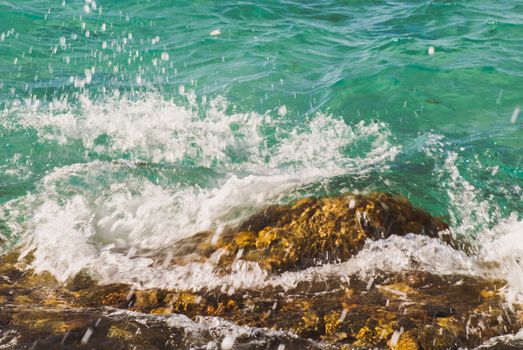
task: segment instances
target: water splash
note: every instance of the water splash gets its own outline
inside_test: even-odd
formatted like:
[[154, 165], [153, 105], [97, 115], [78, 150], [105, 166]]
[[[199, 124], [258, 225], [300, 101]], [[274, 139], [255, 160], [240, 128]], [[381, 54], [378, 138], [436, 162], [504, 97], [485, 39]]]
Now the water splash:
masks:
[[[351, 127], [342, 120], [326, 114], [317, 114], [304, 124], [290, 129], [278, 115], [250, 113], [226, 113], [226, 103], [221, 99], [211, 101], [203, 114], [194, 104], [184, 107], [150, 94], [136, 101], [124, 96], [97, 103], [85, 98], [77, 106], [61, 99], [44, 108], [35, 99], [16, 105], [4, 112], [4, 126], [16, 130], [31, 130], [37, 133], [39, 142], [50, 146], [81, 142], [82, 147], [91, 153], [85, 162], [54, 168], [37, 185], [33, 194], [5, 203], [1, 208], [13, 238], [23, 236], [26, 251], [33, 251], [35, 259], [33, 265], [36, 271], [49, 271], [62, 281], [87, 268], [104, 280], [112, 276], [133, 276], [131, 280], [156, 281], [180, 281], [187, 273], [185, 266], [166, 279], [165, 272], [150, 271], [151, 259], [136, 257], [143, 251], [157, 251], [174, 246], [180, 240], [201, 231], [214, 230], [225, 224], [233, 224], [269, 204], [280, 201], [300, 186], [343, 174], [357, 177], [369, 172], [387, 168], [402, 147], [391, 144], [392, 135], [385, 124], [360, 122]], [[244, 265], [228, 280], [232, 285], [242, 286], [259, 277], [262, 272]], [[211, 181], [195, 182], [182, 173], [186, 162], [205, 168], [214, 167], [209, 174]], [[213, 268], [205, 265], [192, 267], [196, 276], [188, 287], [198, 288], [199, 278]], [[108, 162], [100, 159], [131, 155], [129, 159]], [[19, 215], [8, 214], [13, 208], [20, 211]], [[270, 142], [269, 138], [275, 134], [278, 142]], [[263, 131], [269, 128], [274, 132], [268, 135]]]

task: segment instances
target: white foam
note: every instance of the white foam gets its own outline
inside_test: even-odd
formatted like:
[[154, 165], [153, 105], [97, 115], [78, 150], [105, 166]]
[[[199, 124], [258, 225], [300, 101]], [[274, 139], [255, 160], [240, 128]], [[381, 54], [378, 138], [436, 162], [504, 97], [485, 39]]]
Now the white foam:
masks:
[[[430, 134], [422, 148], [425, 153], [436, 160], [435, 174], [441, 186], [445, 189], [449, 199], [449, 208], [450, 224], [453, 234], [467, 240], [477, 251], [471, 256], [464, 259], [469, 273], [487, 278], [501, 279], [508, 282], [504, 290], [508, 303], [523, 303], [523, 263], [519, 263], [523, 257], [523, 245], [521, 244], [523, 236], [523, 219], [514, 212], [508, 218], [501, 215], [498, 207], [483, 196], [481, 191], [473, 186], [461, 173], [458, 165], [459, 155], [457, 151], [447, 151], [446, 147], [451, 145], [440, 135]], [[523, 194], [520, 187], [514, 185], [513, 187], [497, 189], [501, 194], [509, 195], [506, 191]], [[438, 273], [445, 273], [446, 269]], [[460, 273], [459, 268], [455, 272]]]
[[251, 337], [260, 342], [260, 335], [269, 338], [273, 338], [277, 337], [290, 339], [297, 338], [294, 334], [288, 332], [247, 326], [240, 326], [233, 322], [225, 320], [219, 317], [205, 316], [197, 316], [193, 320], [184, 315], [179, 314], [161, 315], [155, 315], [147, 314], [125, 310], [116, 310], [106, 316], [113, 318], [130, 317], [137, 322], [146, 325], [150, 322], [163, 322], [168, 326], [174, 328], [183, 329], [185, 333], [196, 335], [207, 335], [216, 340], [222, 340], [228, 336], [241, 337]]
[[[92, 101], [85, 95], [80, 95], [81, 105], [76, 106], [66, 98], [54, 100], [44, 109], [39, 100], [17, 101], [3, 111], [2, 126], [6, 128], [29, 128], [37, 131], [40, 142], [56, 142], [63, 144], [80, 140], [86, 149], [118, 158], [123, 154], [150, 162], [178, 162], [189, 159], [193, 164], [208, 167], [224, 166], [230, 169], [238, 165], [242, 169], [278, 168], [290, 164], [298, 164], [305, 168], [335, 168], [339, 171], [348, 166], [365, 169], [370, 165], [393, 160], [401, 148], [390, 144], [390, 132], [384, 123], [359, 123], [352, 127], [341, 120], [325, 114], [318, 114], [298, 129], [286, 130], [285, 120], [268, 114], [248, 113], [226, 113], [227, 102], [219, 97], [209, 102], [203, 115], [199, 111], [194, 92], [184, 93], [190, 106], [182, 106], [151, 93], [135, 96], [117, 94], [101, 102]], [[352, 158], [343, 157], [343, 151], [360, 141], [374, 139], [363, 156]], [[268, 145], [263, 128], [275, 129], [279, 142], [275, 145]], [[103, 136], [109, 140], [102, 141]]]
[[[500, 230], [505, 227], [509, 236], [501, 241], [497, 239], [485, 245], [485, 250], [491, 254], [468, 255], [461, 251], [455, 250], [438, 239], [414, 234], [403, 236], [392, 236], [384, 240], [368, 241], [360, 252], [346, 262], [325, 264], [300, 271], [285, 272], [280, 275], [270, 275], [255, 263], [239, 261], [234, 265], [231, 273], [225, 276], [217, 274], [212, 263], [193, 263], [183, 266], [176, 266], [165, 269], [153, 267], [150, 259], [131, 259], [114, 253], [102, 254], [102, 259], [91, 266], [92, 271], [96, 271], [99, 278], [106, 283], [117, 281], [139, 281], [142, 288], [158, 287], [197, 290], [218, 288], [225, 286], [234, 290], [278, 286], [290, 291], [303, 281], [324, 281], [334, 277], [340, 279], [350, 285], [350, 278], [355, 277], [368, 281], [374, 280], [382, 272], [395, 273], [410, 271], [425, 271], [439, 275], [453, 275], [457, 274], [489, 278], [499, 278], [507, 280], [508, 284], [506, 290], [509, 302], [521, 302], [521, 293], [523, 289], [520, 283], [523, 276], [521, 267], [517, 257], [521, 255], [520, 247], [514, 247], [510, 242], [514, 235], [522, 234], [521, 228], [523, 222], [514, 224], [505, 223], [495, 230]], [[485, 263], [503, 261], [508, 256], [508, 264], [487, 264]], [[512, 265], [511, 256], [519, 265]]]
[[453, 249], [439, 240], [419, 235], [412, 234], [404, 236], [391, 236], [387, 239], [375, 241], [368, 240], [362, 250], [346, 262], [326, 264], [296, 272], [286, 272], [279, 276], [271, 276], [263, 285], [281, 286], [288, 290], [296, 287], [299, 282], [308, 281], [321, 281], [334, 277], [338, 277], [349, 285], [351, 277], [357, 277], [366, 281], [372, 281], [380, 274], [384, 272], [394, 273], [408, 271], [427, 271], [441, 275], [450, 274], [478, 274], [474, 269], [474, 259], [459, 251]]
[[515, 334], [508, 334], [495, 337], [491, 338], [487, 340], [482, 344], [473, 350], [490, 349], [502, 349], [504, 344], [506, 348], [515, 349], [523, 347], [523, 328]]
[[[241, 148], [251, 152], [259, 139], [253, 129], [258, 123], [261, 117], [253, 113], [225, 115], [218, 100], [203, 118], [200, 118], [196, 110], [177, 105], [171, 101], [167, 101], [154, 94], [149, 94], [135, 100], [126, 95], [110, 98], [101, 103], [90, 101], [87, 96], [81, 95], [82, 102], [79, 110], [62, 101], [53, 101], [48, 109], [42, 109], [38, 100], [30, 100], [11, 108], [3, 113], [16, 114], [18, 119], [16, 125], [37, 130], [40, 142], [54, 141], [63, 144], [76, 140], [81, 140], [84, 148], [116, 157], [124, 153], [131, 153], [133, 157], [154, 162], [164, 161], [173, 162], [189, 157], [197, 164], [209, 166], [214, 162], [220, 162], [228, 158], [227, 154], [228, 148]], [[238, 136], [231, 130], [231, 125], [239, 125]], [[97, 140], [104, 135], [110, 140], [104, 143]], [[241, 134], [250, 136], [242, 139]]]
[[59, 277], [75, 275], [84, 266], [96, 256], [96, 248], [88, 243], [88, 237], [92, 232], [89, 227], [92, 216], [83, 198], [79, 196], [75, 196], [63, 206], [53, 201], [46, 201], [39, 207], [34, 216], [34, 231], [30, 238], [32, 247], [36, 247], [33, 264], [37, 272], [48, 271]]
[[467, 237], [475, 237], [485, 229], [500, 219], [495, 213], [492, 213], [492, 207], [488, 201], [480, 199], [479, 192], [472, 184], [463, 178], [459, 171], [457, 164], [458, 154], [455, 152], [448, 152], [446, 158], [444, 168], [441, 170], [444, 175], [442, 185], [447, 188], [447, 193], [449, 197], [451, 207], [449, 211], [452, 226], [454, 233]]
[[173, 266], [169, 268], [153, 267], [151, 258], [136, 258], [132, 259], [122, 254], [108, 251], [104, 251], [98, 260], [87, 266], [93, 275], [102, 283], [120, 282], [127, 283], [134, 283], [140, 288], [160, 288], [198, 291], [204, 289], [226, 288], [231, 291], [243, 288], [247, 289], [262, 286], [267, 279], [267, 273], [254, 263], [241, 262], [233, 268], [232, 272], [224, 276], [217, 273], [212, 263], [192, 263], [182, 266]]
[[[212, 267], [205, 264], [177, 268], [167, 271], [151, 266], [152, 260], [134, 255], [146, 250], [160, 250], [173, 247], [181, 239], [201, 231], [214, 229], [237, 221], [270, 203], [275, 203], [298, 186], [342, 174], [360, 175], [368, 171], [386, 168], [401, 149], [391, 144], [390, 132], [384, 123], [358, 123], [352, 127], [340, 119], [320, 113], [292, 130], [279, 115], [251, 113], [225, 113], [227, 103], [220, 99], [210, 101], [204, 114], [199, 111], [193, 92], [186, 92], [189, 106], [181, 106], [152, 94], [141, 95], [136, 99], [118, 94], [102, 102], [92, 101], [84, 94], [78, 107], [66, 99], [56, 100], [44, 109], [36, 99], [13, 104], [4, 113], [3, 126], [7, 128], [28, 128], [36, 131], [40, 142], [66, 145], [80, 141], [84, 148], [107, 157], [130, 155], [131, 159], [116, 162], [92, 161], [57, 168], [47, 174], [37, 185], [35, 192], [2, 205], [0, 211], [13, 235], [25, 235], [24, 244], [26, 251], [33, 250], [35, 258], [32, 266], [38, 271], [49, 271], [62, 281], [86, 268], [103, 281], [137, 282], [149, 286], [175, 286], [196, 290], [207, 283], [217, 286], [227, 283], [236, 288], [252, 285], [265, 278], [264, 271], [244, 263], [226, 280], [212, 274]], [[207, 187], [182, 183], [156, 183], [141, 175], [137, 168], [138, 164], [145, 169], [155, 162], [181, 164], [188, 159], [193, 165], [219, 169]], [[266, 137], [267, 128], [275, 132], [277, 141], [271, 144]], [[162, 172], [177, 172], [166, 167]]]
[[515, 214], [504, 220], [480, 237], [480, 242], [479, 261], [484, 266], [493, 266], [489, 268], [483, 268], [484, 273], [493, 278], [501, 278], [507, 281], [507, 285], [504, 290], [508, 302], [523, 304], [523, 220], [518, 220]]
[[271, 276], [260, 285], [277, 285], [289, 289], [295, 288], [298, 283], [302, 281], [325, 280], [333, 277], [338, 277], [350, 284], [350, 278], [354, 276], [370, 282], [383, 272], [425, 271], [439, 275], [464, 275], [507, 280], [507, 285], [504, 290], [508, 303], [523, 303], [523, 263], [520, 259], [523, 255], [523, 245], [521, 241], [523, 234], [523, 220], [518, 220], [513, 216], [494, 227], [491, 232], [485, 232], [483, 240], [480, 244], [481, 248], [477, 254], [469, 254], [454, 249], [437, 238], [431, 238], [421, 235], [411, 234], [404, 236], [391, 236], [387, 239], [374, 241], [367, 241], [361, 251], [344, 263], [325, 264], [317, 267], [312, 267], [302, 271], [284, 273], [278, 276]]
[[[154, 272], [143, 269], [153, 261], [124, 255], [132, 249], [145, 250], [170, 248], [179, 240], [195, 233], [215, 227], [218, 223], [235, 221], [242, 211], [250, 212], [254, 208], [265, 204], [275, 196], [295, 185], [289, 177], [259, 177], [251, 176], [241, 179], [234, 176], [217, 189], [202, 189], [188, 188], [177, 191], [163, 188], [148, 182], [139, 177], [129, 176], [124, 183], [114, 183], [105, 186], [95, 182], [98, 177], [110, 182], [110, 173], [125, 166], [97, 161], [61, 168], [45, 177], [39, 187], [40, 197], [25, 197], [14, 202], [23, 202], [26, 206], [22, 215], [32, 217], [25, 225], [17, 224], [15, 215], [7, 214], [11, 229], [27, 232], [24, 243], [26, 251], [33, 250], [35, 259], [33, 265], [36, 271], [50, 271], [61, 280], [65, 280], [83, 268], [90, 267], [94, 272], [110, 281], [112, 275], [133, 276], [132, 271], [141, 270], [133, 278], [138, 280], [140, 273], [156, 276]], [[83, 182], [85, 186], [75, 187], [69, 179]], [[12, 202], [3, 209], [18, 206]], [[123, 254], [113, 253], [114, 250], [127, 252]], [[157, 276], [157, 282], [161, 284], [162, 276]]]
[[[278, 148], [274, 151], [269, 164], [275, 168], [284, 165], [308, 169], [321, 169], [323, 174], [336, 175], [342, 173], [348, 173], [361, 174], [373, 169], [378, 165], [383, 167], [393, 160], [400, 151], [400, 147], [392, 145], [389, 141], [391, 137], [390, 131], [384, 123], [375, 123], [367, 124], [362, 121], [351, 127], [342, 120], [336, 119], [324, 114], [319, 114], [300, 130], [294, 130], [284, 137]], [[348, 148], [355, 148], [358, 143], [364, 141], [371, 141], [364, 156], [347, 157], [342, 154]]]
[[33, 174], [31, 167], [32, 167], [32, 160], [28, 158], [24, 160], [21, 153], [15, 153], [12, 157], [1, 159], [6, 164], [0, 165], [0, 174], [2, 174], [5, 179], [19, 182], [20, 181], [27, 181]]
[[16, 347], [21, 337], [19, 333], [13, 330], [8, 330], [4, 331], [0, 330], [0, 349], [12, 349]]

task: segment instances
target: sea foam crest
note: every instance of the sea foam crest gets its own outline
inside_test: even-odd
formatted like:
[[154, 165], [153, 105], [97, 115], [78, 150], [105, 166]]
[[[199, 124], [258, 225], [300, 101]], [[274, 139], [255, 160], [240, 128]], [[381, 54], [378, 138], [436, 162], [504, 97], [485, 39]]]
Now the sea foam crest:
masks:
[[[85, 150], [117, 159], [123, 157], [155, 163], [161, 162], [176, 163], [187, 161], [194, 165], [208, 167], [220, 167], [263, 171], [262, 166], [270, 169], [288, 166], [303, 168], [327, 168], [342, 171], [348, 166], [363, 171], [370, 165], [392, 160], [401, 149], [389, 142], [391, 136], [386, 124], [379, 122], [367, 123], [361, 122], [351, 127], [341, 119], [319, 113], [304, 122], [301, 127], [289, 127], [286, 119], [267, 113], [226, 113], [228, 103], [222, 98], [217, 98], [202, 106], [197, 105], [195, 97], [187, 93], [187, 105], [181, 105], [153, 93], [144, 94], [138, 96], [118, 95], [99, 102], [93, 102], [83, 94], [79, 104], [74, 104], [66, 99], [59, 99], [50, 103], [44, 108], [39, 100], [31, 99], [14, 103], [3, 111], [1, 121], [3, 127], [11, 129], [22, 128], [36, 130], [40, 144], [52, 142], [64, 145], [80, 140]], [[370, 140], [370, 144], [355, 157], [345, 157], [346, 153], [362, 139]], [[271, 131], [276, 136], [272, 142], [268, 141]]]
[[[85, 268], [104, 281], [140, 282], [144, 285], [173, 285], [197, 288], [214, 280], [217, 286], [224, 281], [209, 275], [210, 267], [205, 265], [175, 268], [168, 271], [152, 266], [153, 260], [140, 255], [142, 251], [159, 251], [173, 246], [179, 240], [201, 231], [215, 229], [225, 224], [236, 222], [267, 205], [276, 202], [299, 186], [341, 174], [360, 175], [368, 171], [386, 168], [399, 152], [401, 147], [393, 145], [390, 131], [384, 123], [358, 123], [352, 126], [340, 119], [324, 114], [313, 115], [298, 127], [291, 127], [278, 115], [252, 113], [226, 113], [223, 100], [217, 99], [203, 112], [193, 105], [182, 106], [149, 93], [136, 101], [125, 96], [96, 103], [83, 103], [78, 109], [63, 101], [58, 101], [50, 108], [42, 108], [34, 101], [11, 108], [7, 113], [11, 129], [24, 128], [36, 131], [41, 144], [52, 143], [65, 146], [80, 141], [84, 148], [115, 159], [110, 162], [97, 159], [96, 155], [87, 157], [85, 162], [55, 168], [42, 179], [30, 195], [3, 204], [1, 210], [13, 235], [25, 235], [23, 246], [34, 254], [33, 267], [38, 271], [49, 271], [63, 281]], [[220, 171], [211, 172], [212, 181], [202, 184], [175, 180], [181, 169], [187, 169], [187, 159], [191, 167], [209, 167]], [[255, 284], [265, 273], [245, 264], [226, 280], [237, 287]], [[142, 170], [159, 174], [171, 180], [160, 183], [144, 175]], [[173, 165], [158, 168], [156, 162]], [[117, 158], [124, 155], [130, 156], [130, 161]], [[16, 216], [10, 215], [14, 210], [19, 211]]]

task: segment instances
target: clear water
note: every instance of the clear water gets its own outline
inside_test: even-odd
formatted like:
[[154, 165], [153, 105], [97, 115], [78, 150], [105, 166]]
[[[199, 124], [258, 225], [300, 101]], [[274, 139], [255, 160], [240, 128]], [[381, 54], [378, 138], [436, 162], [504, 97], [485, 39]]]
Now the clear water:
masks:
[[[194, 233], [240, 220], [263, 206], [309, 195], [333, 195], [345, 192], [378, 190], [407, 195], [412, 202], [449, 222], [454, 232], [478, 244], [478, 256], [468, 261], [457, 252], [430, 255], [430, 243], [423, 239], [391, 239], [390, 244], [408, 252], [404, 259], [378, 253], [383, 266], [408, 267], [409, 254], [418, 254], [424, 266], [444, 273], [463, 272], [504, 275], [511, 284], [514, 299], [523, 291], [522, 240], [523, 230], [523, 116], [517, 112], [523, 105], [523, 3], [516, 1], [413, 1], [278, 1], [262, 4], [240, 1], [221, 2], [111, 1], [0, 1], [0, 233], [10, 247], [17, 243], [35, 251], [35, 269], [50, 271], [63, 281], [84, 267], [103, 280], [141, 281], [143, 285], [198, 288], [204, 283], [223, 283], [207, 265], [167, 270], [151, 267], [149, 258], [129, 259], [144, 250], [161, 250]], [[227, 280], [240, 287], [264, 283], [289, 283], [306, 275], [267, 276], [261, 271], [237, 271]], [[339, 267], [340, 272], [370, 270], [376, 261], [365, 250], [357, 259]], [[479, 271], [475, 262], [482, 259], [504, 261], [498, 271]]]

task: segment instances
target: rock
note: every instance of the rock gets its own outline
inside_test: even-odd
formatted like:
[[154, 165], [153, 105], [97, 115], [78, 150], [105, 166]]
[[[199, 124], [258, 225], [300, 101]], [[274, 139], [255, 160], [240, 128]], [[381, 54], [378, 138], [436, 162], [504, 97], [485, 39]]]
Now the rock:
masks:
[[218, 246], [223, 247], [227, 253], [219, 263], [224, 266], [239, 258], [244, 260], [257, 262], [261, 267], [274, 272], [297, 270], [326, 262], [345, 261], [361, 249], [367, 239], [375, 240], [386, 238], [393, 234], [404, 235], [409, 233], [424, 234], [434, 238], [440, 236], [447, 242], [451, 241], [448, 225], [438, 219], [411, 205], [405, 198], [385, 193], [372, 193], [367, 195], [355, 194], [329, 198], [306, 198], [289, 205], [274, 205], [248, 219], [236, 228], [225, 233]]
[[[327, 282], [304, 282], [289, 291], [278, 287], [268, 287], [257, 290], [239, 290], [230, 295], [219, 290], [208, 290], [196, 292], [153, 289], [133, 291], [127, 284], [117, 284], [101, 286], [94, 284], [72, 292], [57, 288], [47, 295], [46, 299], [35, 297], [31, 299], [31, 308], [25, 301], [19, 302], [15, 296], [2, 310], [0, 321], [9, 324], [9, 329], [50, 337], [88, 329], [104, 312], [104, 307], [123, 309], [141, 314], [165, 315], [182, 314], [194, 320], [204, 317], [218, 317], [244, 326], [281, 330], [299, 335], [299, 339], [311, 338], [338, 347], [345, 345], [364, 348], [373, 347], [400, 349], [439, 349], [477, 346], [490, 337], [517, 332], [522, 327], [520, 306], [504, 307], [501, 289], [505, 282], [468, 276], [441, 276], [425, 273], [423, 279], [411, 277], [412, 272], [396, 275], [388, 274], [380, 276], [369, 290], [367, 281], [351, 279], [350, 285], [333, 277]], [[137, 344], [143, 340], [126, 321], [111, 320], [101, 333], [126, 344]], [[157, 326], [158, 335], [153, 328], [149, 334], [151, 341], [165, 341], [163, 326]], [[15, 293], [26, 293], [31, 286], [37, 292], [38, 285], [24, 286], [25, 280], [19, 280], [19, 289], [11, 289]], [[129, 313], [131, 325], [135, 322]]]
[[[492, 337], [515, 333], [523, 326], [522, 309], [519, 305], [506, 306], [502, 291], [505, 281], [465, 275], [439, 275], [422, 271], [408, 271], [401, 273], [381, 272], [370, 282], [351, 275], [350, 282], [336, 275], [323, 276], [321, 280], [303, 280], [294, 287], [268, 286], [256, 289], [242, 288], [225, 292], [221, 289], [189, 290], [139, 289], [123, 284], [98, 285], [86, 272], [81, 272], [65, 284], [60, 284], [49, 274], [34, 274], [14, 251], [0, 258], [0, 347], [10, 348], [5, 342], [17, 341], [11, 348], [47, 349], [64, 346], [81, 349], [86, 347], [124, 349], [128, 348], [153, 349], [219, 348], [220, 344], [237, 348], [278, 348], [282, 344], [288, 349], [349, 349], [386, 348], [400, 350], [464, 348], [476, 347]], [[381, 193], [365, 195], [351, 195], [329, 198], [309, 198], [287, 205], [271, 206], [236, 227], [226, 228], [217, 241], [213, 242], [214, 232], [203, 232], [184, 241], [175, 252], [173, 261], [182, 263], [194, 258], [198, 260], [207, 259], [216, 253], [222, 254], [216, 264], [217, 273], [225, 273], [234, 261], [241, 259], [258, 263], [270, 274], [299, 270], [321, 263], [347, 260], [363, 246], [365, 240], [412, 233], [438, 237], [453, 245], [446, 224], [408, 203], [404, 198]], [[238, 325], [252, 327], [248, 333], [236, 334], [226, 325], [212, 326], [219, 320], [231, 321]]]

